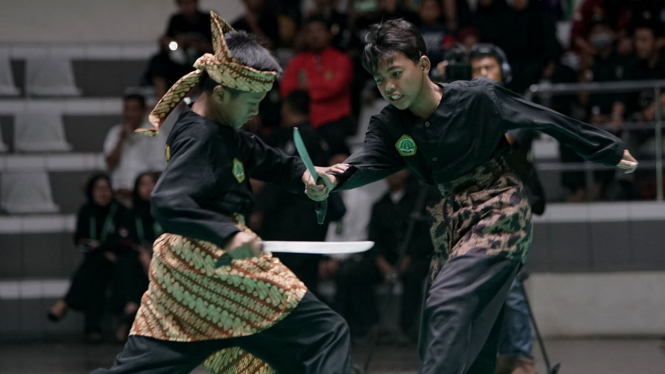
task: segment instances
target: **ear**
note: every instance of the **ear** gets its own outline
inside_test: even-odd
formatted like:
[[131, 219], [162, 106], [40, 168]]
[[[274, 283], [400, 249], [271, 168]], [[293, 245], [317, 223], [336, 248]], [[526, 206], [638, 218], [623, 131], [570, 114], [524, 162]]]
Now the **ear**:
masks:
[[229, 99], [230, 94], [222, 85], [218, 85], [213, 88], [213, 89], [211, 97], [212, 100], [219, 104], [224, 102]]
[[421, 69], [425, 74], [429, 74], [431, 67], [431, 62], [427, 56], [424, 55], [420, 57], [418, 64]]

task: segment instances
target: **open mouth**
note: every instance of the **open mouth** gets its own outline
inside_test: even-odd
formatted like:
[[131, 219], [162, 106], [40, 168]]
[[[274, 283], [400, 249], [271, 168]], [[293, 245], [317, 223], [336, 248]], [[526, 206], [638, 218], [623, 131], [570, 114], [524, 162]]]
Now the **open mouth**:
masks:
[[390, 102], [395, 103], [400, 102], [403, 98], [405, 96], [398, 94], [393, 94], [389, 96], [389, 98]]

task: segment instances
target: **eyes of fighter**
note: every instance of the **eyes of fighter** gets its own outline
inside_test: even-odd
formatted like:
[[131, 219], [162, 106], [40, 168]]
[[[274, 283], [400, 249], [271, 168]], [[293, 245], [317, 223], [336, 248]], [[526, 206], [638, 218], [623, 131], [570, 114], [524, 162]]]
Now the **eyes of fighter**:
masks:
[[[393, 77], [397, 78], [401, 76], [402, 72], [401, 70], [396, 70], [389, 74]], [[374, 78], [376, 83], [379, 84], [380, 84], [384, 82], [384, 79], [381, 77], [375, 76]], [[393, 69], [395, 68], [391, 68], [389, 71]]]

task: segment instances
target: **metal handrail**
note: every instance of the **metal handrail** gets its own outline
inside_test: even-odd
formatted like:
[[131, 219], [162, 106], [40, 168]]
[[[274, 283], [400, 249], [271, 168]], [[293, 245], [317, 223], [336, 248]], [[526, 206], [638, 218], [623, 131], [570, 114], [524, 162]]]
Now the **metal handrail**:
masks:
[[[653, 162], [656, 170], [656, 182], [657, 200], [662, 201], [664, 196], [663, 185], [663, 164], [662, 129], [661, 106], [660, 102], [661, 88], [665, 87], [665, 80], [646, 80], [642, 81], [597, 82], [591, 83], [567, 83], [555, 84], [545, 83], [535, 84], [531, 86], [525, 95], [529, 100], [533, 100], [533, 96], [544, 95], [563, 95], [579, 93], [602, 93], [635, 92], [652, 89], [654, 91], [655, 117], [654, 127], [655, 133], [655, 162]], [[625, 123], [616, 127], [630, 130]], [[642, 162], [640, 166], [644, 167], [652, 163], [650, 162]], [[581, 170], [594, 170], [586, 167]], [[637, 127], [631, 128], [637, 130]], [[561, 168], [557, 170], [562, 170], [565, 168]]]
[[642, 81], [630, 81], [608, 82], [578, 83], [556, 83], [558, 84], [545, 83], [535, 84], [530, 86], [528, 93], [533, 94], [547, 94], [562, 95], [582, 92], [597, 93], [632, 92], [642, 91], [646, 89], [653, 89], [661, 87], [665, 87], [665, 80], [646, 80]]

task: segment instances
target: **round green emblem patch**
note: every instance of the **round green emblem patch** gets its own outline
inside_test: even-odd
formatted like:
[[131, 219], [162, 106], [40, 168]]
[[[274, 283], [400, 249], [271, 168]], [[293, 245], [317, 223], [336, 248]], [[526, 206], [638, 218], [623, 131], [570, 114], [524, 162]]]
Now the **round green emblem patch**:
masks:
[[417, 147], [413, 138], [406, 134], [401, 137], [398, 140], [395, 144], [396, 148], [402, 157], [411, 156], [415, 154], [417, 150]]

